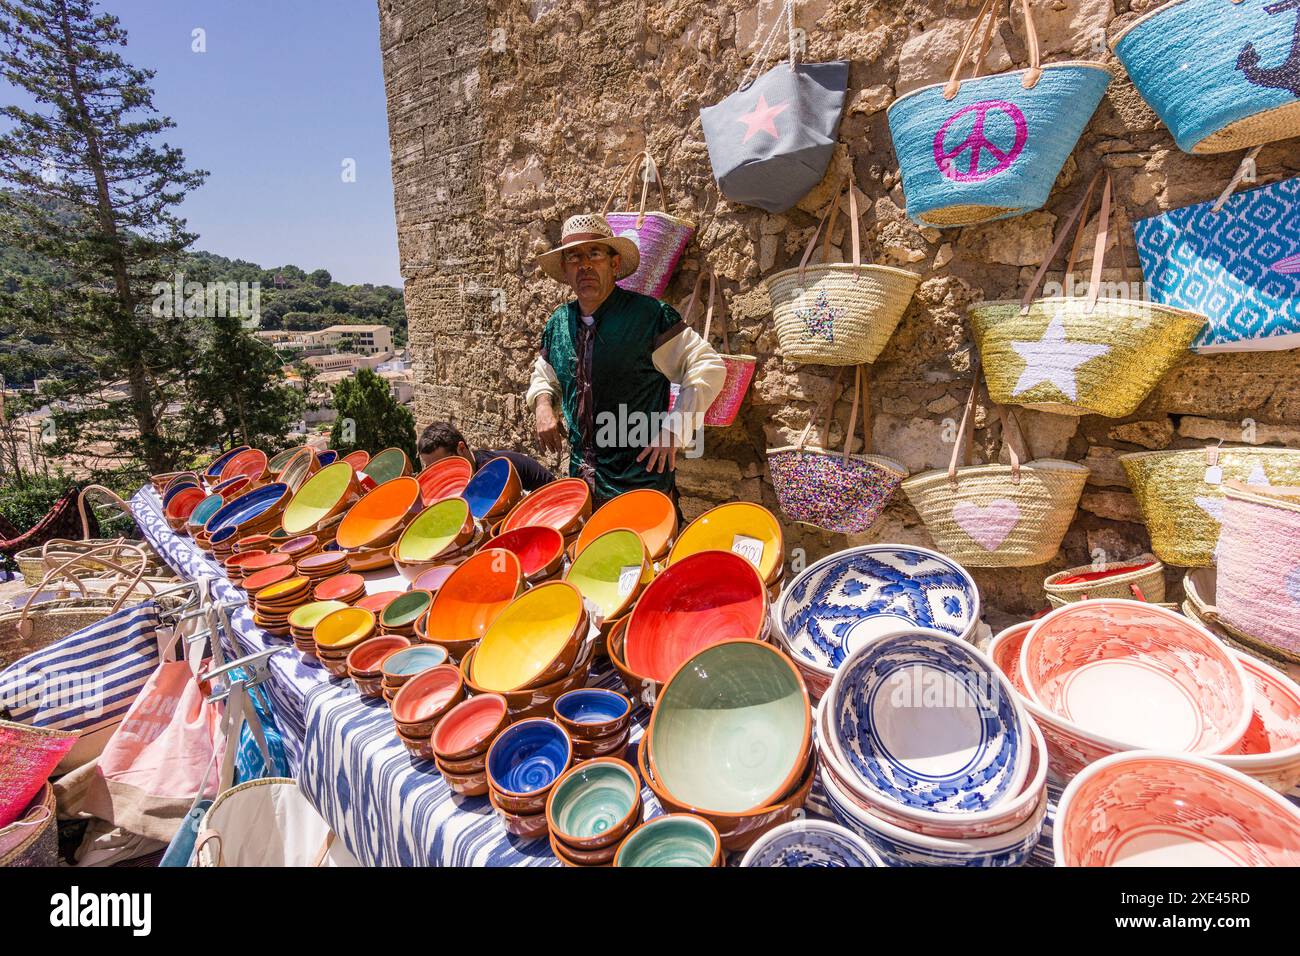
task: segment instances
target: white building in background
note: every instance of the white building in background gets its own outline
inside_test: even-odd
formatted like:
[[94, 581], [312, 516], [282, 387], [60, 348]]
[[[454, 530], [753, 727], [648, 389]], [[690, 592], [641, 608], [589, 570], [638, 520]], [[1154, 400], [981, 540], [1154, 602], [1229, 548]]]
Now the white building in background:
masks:
[[303, 334], [307, 346], [323, 346], [341, 349], [365, 355], [388, 354], [393, 351], [392, 330], [386, 325], [362, 325], [342, 324]]

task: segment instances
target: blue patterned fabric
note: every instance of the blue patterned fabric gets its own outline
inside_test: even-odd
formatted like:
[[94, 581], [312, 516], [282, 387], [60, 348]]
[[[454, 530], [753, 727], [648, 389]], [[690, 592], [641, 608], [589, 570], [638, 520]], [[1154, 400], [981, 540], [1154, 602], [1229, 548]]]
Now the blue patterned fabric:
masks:
[[1300, 177], [1232, 195], [1219, 213], [1213, 213], [1214, 200], [1194, 205], [1135, 222], [1135, 235], [1150, 298], [1156, 302], [1204, 313], [1210, 322], [1191, 347], [1201, 352], [1300, 348]]
[[[1177, 0], [1136, 22], [1113, 43], [1114, 51], [1145, 100], [1168, 126], [1181, 150], [1193, 153], [1204, 138], [1239, 120], [1300, 100], [1300, 7], [1282, 0], [1246, 0], [1235, 4], [1222, 0]], [[1300, 130], [1294, 120], [1288, 131], [1280, 127], [1252, 141], [1257, 144], [1296, 135]], [[1236, 142], [1205, 151], [1236, 150], [1247, 144]]]
[[943, 226], [949, 224], [943, 217], [927, 219], [927, 214], [945, 207], [973, 205], [991, 207], [984, 219], [962, 219], [963, 224], [1020, 215], [1040, 208], [1107, 88], [1110, 76], [1105, 67], [1077, 64], [1044, 66], [1040, 81], [1030, 90], [1022, 86], [1025, 70], [963, 81], [953, 100], [943, 99], [944, 83], [923, 87], [893, 101], [886, 116], [902, 176], [907, 215], [917, 222]]
[[[265, 777], [292, 777], [285, 749], [283, 739], [275, 722], [271, 705], [265, 690], [259, 686], [251, 689], [249, 698], [260, 722], [264, 739], [270, 759], [268, 767], [252, 729], [246, 724], [242, 727], [235, 763], [235, 784]], [[240, 674], [237, 669], [233, 674]]]

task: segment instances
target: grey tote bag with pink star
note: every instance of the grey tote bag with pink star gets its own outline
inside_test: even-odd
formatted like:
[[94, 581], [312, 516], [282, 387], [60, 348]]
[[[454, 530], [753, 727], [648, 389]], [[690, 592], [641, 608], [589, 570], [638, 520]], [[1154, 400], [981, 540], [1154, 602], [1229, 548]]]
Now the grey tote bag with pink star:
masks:
[[[794, 36], [792, 4], [787, 3], [766, 39], [750, 71], [735, 92], [716, 105], [701, 109], [701, 118], [710, 160], [720, 191], [727, 199], [777, 213], [787, 210], [822, 180], [829, 164], [842, 111], [848, 76], [848, 61], [813, 64], [799, 63]], [[766, 64], [769, 49], [783, 21], [786, 27], [789, 44], [789, 58], [751, 81], [751, 76]]]

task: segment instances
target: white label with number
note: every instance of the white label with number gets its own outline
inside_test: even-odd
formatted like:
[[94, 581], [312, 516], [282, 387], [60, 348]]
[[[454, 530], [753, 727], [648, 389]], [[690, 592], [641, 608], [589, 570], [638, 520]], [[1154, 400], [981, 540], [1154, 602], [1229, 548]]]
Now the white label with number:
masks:
[[1215, 485], [1221, 484], [1223, 480], [1223, 471], [1221, 466], [1218, 465], [1208, 466], [1205, 472], [1205, 483]]
[[760, 565], [763, 553], [763, 544], [761, 540], [739, 534], [735, 534], [733, 540], [731, 548], [732, 552], [744, 557], [757, 567]]
[[624, 597], [631, 593], [635, 588], [640, 579], [642, 569], [640, 565], [635, 566], [625, 566], [620, 571], [618, 589], [619, 596]]

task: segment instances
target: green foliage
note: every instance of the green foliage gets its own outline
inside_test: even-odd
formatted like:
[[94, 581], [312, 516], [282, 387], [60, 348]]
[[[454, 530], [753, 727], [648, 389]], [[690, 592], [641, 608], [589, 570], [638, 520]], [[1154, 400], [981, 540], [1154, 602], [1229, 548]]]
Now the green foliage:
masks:
[[[352, 378], [342, 380], [334, 387], [333, 404], [339, 415], [331, 427], [329, 445], [343, 455], [359, 449], [374, 453], [388, 447], [396, 447], [404, 450], [412, 462], [417, 462], [415, 424], [412, 414], [394, 399], [387, 383], [372, 370], [360, 368]], [[350, 421], [353, 433], [351, 441], [347, 441]]]
[[49, 475], [29, 474], [19, 480], [7, 481], [0, 489], [0, 514], [21, 532], [27, 531], [46, 515], [72, 482], [67, 475], [59, 473]]

